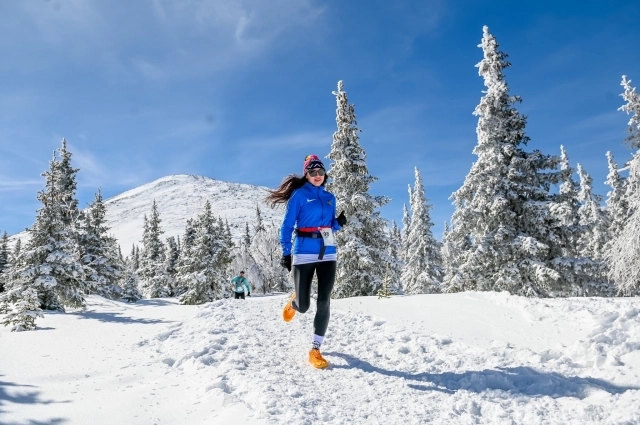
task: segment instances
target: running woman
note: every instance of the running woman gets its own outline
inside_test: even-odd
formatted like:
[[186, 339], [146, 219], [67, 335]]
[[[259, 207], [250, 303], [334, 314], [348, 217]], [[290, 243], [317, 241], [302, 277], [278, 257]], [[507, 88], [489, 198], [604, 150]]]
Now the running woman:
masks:
[[[347, 222], [343, 212], [336, 218], [336, 198], [324, 188], [328, 178], [324, 165], [316, 155], [308, 155], [304, 160], [302, 177], [292, 173], [284, 179], [278, 188], [270, 192], [266, 199], [273, 208], [279, 204], [286, 204], [286, 210], [280, 232], [280, 241], [283, 255], [279, 263], [289, 271], [293, 270], [295, 291], [285, 306], [282, 314], [285, 322], [290, 322], [297, 312], [304, 313], [309, 309], [311, 301], [311, 283], [315, 272], [318, 282], [317, 307], [314, 322], [314, 331], [312, 347], [309, 353], [309, 361], [315, 367], [321, 369], [328, 367], [328, 363], [320, 353], [320, 347], [324, 339], [330, 316], [330, 296], [335, 282], [337, 254], [333, 232], [340, 230]], [[292, 233], [296, 234], [295, 243], [292, 250]]]

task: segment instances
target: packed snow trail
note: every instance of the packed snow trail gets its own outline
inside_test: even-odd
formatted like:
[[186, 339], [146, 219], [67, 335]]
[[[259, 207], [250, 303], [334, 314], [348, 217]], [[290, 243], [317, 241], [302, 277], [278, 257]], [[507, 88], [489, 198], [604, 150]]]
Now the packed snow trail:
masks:
[[[280, 312], [287, 297], [264, 297], [246, 301], [223, 300], [204, 305], [194, 318], [173, 326], [143, 344], [153, 351], [156, 361], [164, 363], [177, 379], [201, 385], [202, 398], [223, 397], [226, 403], [243, 403], [260, 418], [274, 424], [482, 424], [629, 424], [640, 423], [640, 382], [638, 367], [615, 374], [615, 369], [625, 354], [636, 355], [640, 345], [640, 303], [623, 300], [620, 304], [609, 300], [551, 300], [569, 310], [553, 318], [557, 322], [574, 317], [588, 317], [590, 308], [603, 317], [598, 324], [596, 319], [589, 339], [578, 341], [563, 351], [551, 349], [539, 352], [495, 341], [489, 346], [468, 345], [415, 328], [410, 322], [405, 326], [334, 306], [344, 300], [335, 301], [327, 338], [321, 352], [330, 363], [328, 370], [314, 370], [307, 362], [312, 330], [313, 308], [306, 314], [297, 314], [292, 323], [283, 323]], [[489, 294], [494, 304], [511, 303], [513, 309], [540, 321], [555, 308], [539, 301]], [[382, 304], [393, 300], [374, 300]], [[452, 310], [452, 315], [465, 312]]]
[[280, 317], [287, 295], [265, 296], [255, 295], [245, 300], [223, 300], [199, 306], [180, 306], [175, 299], [153, 299], [131, 304], [90, 295], [86, 312], [46, 313], [36, 331], [13, 333], [0, 326], [0, 424], [5, 425], [41, 424], [102, 425], [167, 425], [368, 424], [599, 424], [634, 425], [640, 422], [640, 298], [529, 299], [501, 293], [462, 293], [388, 298], [364, 297], [332, 300], [332, 315], [322, 352], [331, 364], [327, 370], [316, 370], [306, 362], [311, 343], [314, 308], [287, 324]]

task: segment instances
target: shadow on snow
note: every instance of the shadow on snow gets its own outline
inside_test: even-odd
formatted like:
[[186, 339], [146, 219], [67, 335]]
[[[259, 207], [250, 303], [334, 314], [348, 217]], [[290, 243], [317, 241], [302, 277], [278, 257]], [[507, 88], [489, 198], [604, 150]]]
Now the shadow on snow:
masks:
[[[411, 388], [423, 391], [439, 391], [451, 394], [461, 390], [479, 393], [486, 391], [497, 390], [534, 397], [548, 396], [553, 398], [572, 397], [583, 399], [589, 395], [590, 390], [595, 389], [603, 390], [611, 394], [620, 394], [630, 390], [640, 390], [640, 387], [627, 387], [619, 386], [597, 378], [567, 377], [555, 372], [542, 372], [529, 367], [521, 367], [488, 369], [480, 371], [429, 373], [412, 373], [389, 370], [374, 366], [367, 362], [347, 354], [326, 352], [325, 355], [343, 358], [348, 365], [331, 365], [332, 369], [352, 369], [357, 368], [369, 373], [377, 373], [416, 382], [407, 385]], [[421, 385], [417, 382], [424, 382], [432, 385]]]
[[114, 312], [90, 312], [75, 313], [71, 313], [74, 315], [82, 319], [92, 319], [108, 323], [126, 323], [145, 324], [149, 324], [172, 323], [171, 321], [167, 321], [156, 319], [135, 318], [118, 313]]
[[[56, 403], [67, 403], [70, 401], [62, 401], [44, 400], [40, 398], [40, 391], [36, 390], [36, 386], [18, 384], [11, 382], [0, 380], [0, 416], [9, 412], [6, 408], [8, 404], [32, 404], [30, 405], [41, 404], [46, 405]], [[68, 421], [62, 418], [52, 418], [43, 421], [39, 421], [31, 419], [26, 422], [34, 425], [56, 424], [61, 424]], [[2, 425], [13, 425], [18, 423], [4, 422], [3, 420]]]

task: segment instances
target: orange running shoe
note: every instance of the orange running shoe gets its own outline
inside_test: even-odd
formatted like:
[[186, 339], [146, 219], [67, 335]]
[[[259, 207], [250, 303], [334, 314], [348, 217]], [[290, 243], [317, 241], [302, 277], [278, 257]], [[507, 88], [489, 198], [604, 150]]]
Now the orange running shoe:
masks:
[[292, 307], [292, 302], [295, 298], [296, 297], [296, 293], [294, 292], [287, 303], [284, 307], [282, 315], [285, 322], [290, 322], [296, 314], [296, 310]]
[[324, 359], [319, 350], [320, 349], [313, 348], [309, 353], [309, 361], [315, 368], [322, 369], [327, 368], [329, 364], [327, 360]]

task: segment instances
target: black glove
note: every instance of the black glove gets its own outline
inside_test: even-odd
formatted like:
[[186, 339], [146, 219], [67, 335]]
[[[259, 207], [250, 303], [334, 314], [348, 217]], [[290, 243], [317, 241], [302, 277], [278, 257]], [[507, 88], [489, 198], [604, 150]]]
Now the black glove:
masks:
[[252, 293], [248, 292], [247, 296], [251, 296], [251, 294]]
[[290, 272], [291, 270], [292, 259], [290, 254], [288, 255], [283, 255], [280, 261], [280, 265], [285, 268]]
[[345, 226], [347, 222], [347, 219], [344, 214], [344, 211], [342, 211], [336, 220], [341, 227]]

